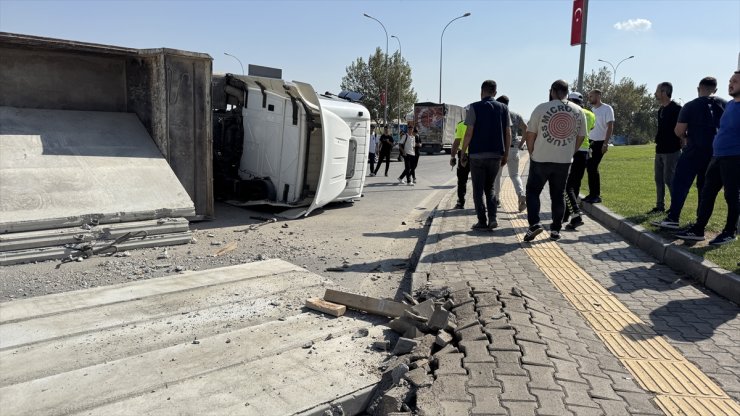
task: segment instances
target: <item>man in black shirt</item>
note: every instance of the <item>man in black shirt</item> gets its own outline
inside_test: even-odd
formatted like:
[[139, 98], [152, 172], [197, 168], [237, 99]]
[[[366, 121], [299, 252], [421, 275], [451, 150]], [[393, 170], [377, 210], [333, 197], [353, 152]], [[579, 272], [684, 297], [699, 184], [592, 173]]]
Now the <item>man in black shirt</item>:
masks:
[[671, 186], [677, 163], [681, 154], [681, 140], [674, 131], [680, 111], [682, 107], [671, 99], [673, 88], [671, 82], [661, 82], [657, 87], [654, 95], [660, 106], [658, 113], [658, 128], [655, 136], [656, 152], [654, 164], [654, 175], [656, 186], [656, 205], [648, 214], [661, 213], [665, 211], [665, 190], [667, 186], [673, 200]]
[[388, 127], [385, 127], [383, 133], [380, 138], [380, 156], [377, 164], [375, 168], [374, 175], [376, 175], [385, 159], [386, 164], [385, 171], [385, 176], [388, 177], [388, 172], [390, 160], [390, 153], [393, 146], [393, 138], [388, 131]]

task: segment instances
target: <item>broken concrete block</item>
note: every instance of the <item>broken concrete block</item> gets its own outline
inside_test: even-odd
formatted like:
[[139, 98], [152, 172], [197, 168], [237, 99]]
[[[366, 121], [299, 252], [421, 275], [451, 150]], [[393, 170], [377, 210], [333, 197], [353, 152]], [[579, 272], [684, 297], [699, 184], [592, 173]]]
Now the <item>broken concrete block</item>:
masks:
[[432, 350], [436, 337], [435, 335], [428, 334], [416, 340], [418, 343], [413, 349], [410, 354], [410, 359], [413, 361], [419, 359], [430, 358]]
[[402, 317], [391, 320], [388, 324], [388, 328], [389, 327], [396, 332], [400, 334], [403, 334], [411, 328], [417, 325], [407, 317]]
[[448, 310], [448, 311], [452, 309], [454, 307], [454, 303], [452, 300], [448, 299], [448, 301], [447, 299], [443, 305], [444, 309]]
[[453, 341], [453, 336], [449, 333], [443, 330], [439, 331], [435, 339], [435, 344], [436, 344], [441, 347], [445, 346]]
[[446, 328], [448, 325], [450, 316], [450, 312], [440, 307], [434, 310], [427, 324], [428, 327], [433, 330], [440, 330]]
[[414, 312], [407, 310], [408, 311], [404, 311], [402, 317], [414, 321], [424, 323], [428, 321], [428, 318], [424, 316], [415, 314]]
[[345, 305], [350, 308], [375, 314], [390, 317], [398, 317], [402, 315], [404, 310], [408, 310], [411, 306], [390, 300], [370, 297], [330, 289], [326, 289], [324, 296], [324, 300], [343, 305]]
[[434, 299], [427, 299], [427, 300], [412, 307], [411, 309], [413, 313], [417, 315], [422, 316], [428, 321], [431, 317], [435, 309]]
[[431, 375], [429, 375], [425, 369], [420, 367], [415, 369], [408, 372], [404, 375], [404, 379], [410, 382], [412, 386], [419, 388], [420, 387], [424, 387], [431, 386], [433, 382]]
[[421, 368], [425, 365], [429, 363], [429, 359], [420, 359], [415, 361], [414, 361], [409, 364], [409, 368], [412, 369]]
[[373, 413], [374, 416], [385, 416], [393, 412], [397, 412], [401, 410], [403, 404], [409, 399], [410, 393], [410, 389], [408, 385], [403, 385], [394, 387], [387, 391], [381, 398]]
[[376, 350], [383, 351], [388, 351], [390, 348], [390, 341], [385, 340], [387, 341], [374, 341], [372, 344], [372, 348]]
[[[408, 356], [402, 356], [400, 357], [396, 356], [392, 356], [387, 359], [381, 363], [380, 362], [379, 368], [384, 374], [389, 372], [398, 365], [403, 364], [409, 365], [410, 360], [409, 360]], [[392, 383], [392, 379], [388, 378], [389, 383]]]
[[394, 385], [398, 385], [400, 381], [403, 377], [405, 374], [409, 372], [409, 367], [406, 363], [401, 363], [391, 370], [391, 375], [393, 382]]
[[434, 356], [437, 357], [435, 356], [451, 353], [455, 353], [459, 352], [459, 350], [451, 344], [449, 344], [444, 347], [432, 355]]
[[419, 343], [415, 340], [403, 337], [400, 337], [397, 342], [392, 353], [392, 354], [396, 356], [406, 354], [412, 351], [413, 348]]
[[411, 339], [420, 338], [423, 334], [417, 327], [410, 327], [403, 335], [403, 337]]

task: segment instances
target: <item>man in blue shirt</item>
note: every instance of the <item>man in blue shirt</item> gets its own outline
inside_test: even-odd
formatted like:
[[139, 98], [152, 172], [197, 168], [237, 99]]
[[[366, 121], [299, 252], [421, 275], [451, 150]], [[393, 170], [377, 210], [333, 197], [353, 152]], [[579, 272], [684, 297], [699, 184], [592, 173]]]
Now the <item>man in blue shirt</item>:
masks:
[[653, 221], [652, 224], [666, 229], [678, 230], [681, 212], [695, 177], [699, 198], [699, 205], [701, 205], [701, 197], [707, 168], [712, 157], [712, 143], [717, 131], [726, 102], [722, 99], [713, 95], [717, 89], [717, 80], [712, 77], [706, 77], [701, 80], [697, 89], [699, 97], [685, 104], [679, 113], [678, 120], [674, 130], [675, 134], [682, 140], [684, 147], [677, 163], [671, 187], [671, 203], [665, 219], [661, 221]]
[[676, 237], [684, 240], [699, 241], [704, 240], [704, 234], [705, 228], [712, 214], [716, 198], [720, 190], [724, 187], [724, 194], [728, 209], [726, 221], [723, 231], [715, 238], [708, 243], [712, 245], [720, 245], [729, 243], [736, 240], [740, 201], [740, 71], [735, 71], [730, 80], [728, 90], [733, 100], [727, 103], [721, 119], [719, 128], [713, 143], [713, 156], [706, 171], [704, 187], [702, 189], [696, 223], [684, 232], [678, 233]]
[[511, 141], [510, 117], [507, 106], [494, 100], [496, 93], [496, 82], [492, 80], [487, 80], [482, 83], [481, 90], [481, 101], [476, 102], [469, 105], [465, 122], [467, 127], [461, 151], [463, 164], [470, 163], [470, 168], [473, 190], [473, 198], [478, 222], [471, 228], [476, 229], [493, 229], [497, 227], [496, 213], [497, 209], [493, 191], [494, 181], [499, 169], [506, 164]]

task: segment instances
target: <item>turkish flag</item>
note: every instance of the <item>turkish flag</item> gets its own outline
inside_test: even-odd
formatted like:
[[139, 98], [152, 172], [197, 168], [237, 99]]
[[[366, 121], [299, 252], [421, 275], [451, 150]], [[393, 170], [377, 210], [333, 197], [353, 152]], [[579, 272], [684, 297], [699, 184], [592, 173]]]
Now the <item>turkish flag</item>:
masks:
[[579, 45], [582, 43], [582, 39], [583, 13], [583, 4], [584, 0], [574, 0], [573, 3], [572, 21], [571, 34], [571, 46]]
[[386, 94], [385, 90], [381, 92], [381, 97], [380, 95], [381, 101], [381, 105], [385, 105], [386, 103]]

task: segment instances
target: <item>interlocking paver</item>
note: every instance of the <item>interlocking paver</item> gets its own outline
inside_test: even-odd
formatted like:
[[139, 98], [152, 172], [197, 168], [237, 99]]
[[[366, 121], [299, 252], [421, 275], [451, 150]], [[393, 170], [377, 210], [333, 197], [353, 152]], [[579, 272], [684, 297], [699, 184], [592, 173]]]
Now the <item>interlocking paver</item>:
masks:
[[[449, 210], [454, 203], [453, 195], [440, 205], [434, 228], [448, 235], [424, 247], [434, 261], [428, 280], [437, 284], [453, 283], [463, 290], [455, 294], [459, 302], [470, 302], [458, 308], [458, 323], [472, 325], [456, 333], [461, 346], [468, 398], [459, 400], [474, 405], [476, 395], [488, 390], [490, 398], [513, 415], [525, 414], [612, 415], [633, 414], [656, 415], [661, 413], [654, 403], [654, 395], [643, 390], [588, 323], [535, 263], [512, 232], [510, 218], [520, 225], [526, 214], [507, 212], [505, 207], [499, 214], [500, 228], [493, 233], [470, 233], [469, 228], [475, 220], [474, 215]], [[540, 242], [541, 247], [559, 247], [569, 258], [560, 258], [547, 251], [548, 258], [539, 263], [561, 268], [576, 264], [610, 294], [614, 296], [649, 328], [674, 346], [736, 399], [740, 398], [740, 309], [680, 279], [680, 274], [654, 262], [651, 257], [592, 220], [587, 220], [577, 233], [566, 233], [560, 243]], [[518, 288], [534, 295], [536, 301], [513, 295], [511, 288]], [[475, 363], [482, 355], [483, 344], [495, 362]], [[542, 208], [544, 212], [550, 205], [544, 191]], [[564, 279], [573, 278], [561, 273], [566, 269], [552, 269]], [[561, 406], [555, 406], [557, 394], [562, 395]], [[471, 318], [479, 318], [484, 330], [476, 323]], [[543, 212], [542, 218], [547, 222], [550, 214]], [[483, 414], [477, 410], [470, 414]]]
[[536, 414], [543, 416], [569, 416], [573, 415], [573, 412], [569, 411], [565, 406], [564, 398], [565, 396], [562, 390], [557, 391], [547, 390], [531, 389], [532, 394], [536, 396], [539, 404], [539, 408]]
[[507, 415], [506, 411], [502, 406], [499, 398], [502, 392], [501, 387], [469, 387], [468, 390], [473, 397], [473, 406], [471, 410], [471, 414], [476, 415]]

